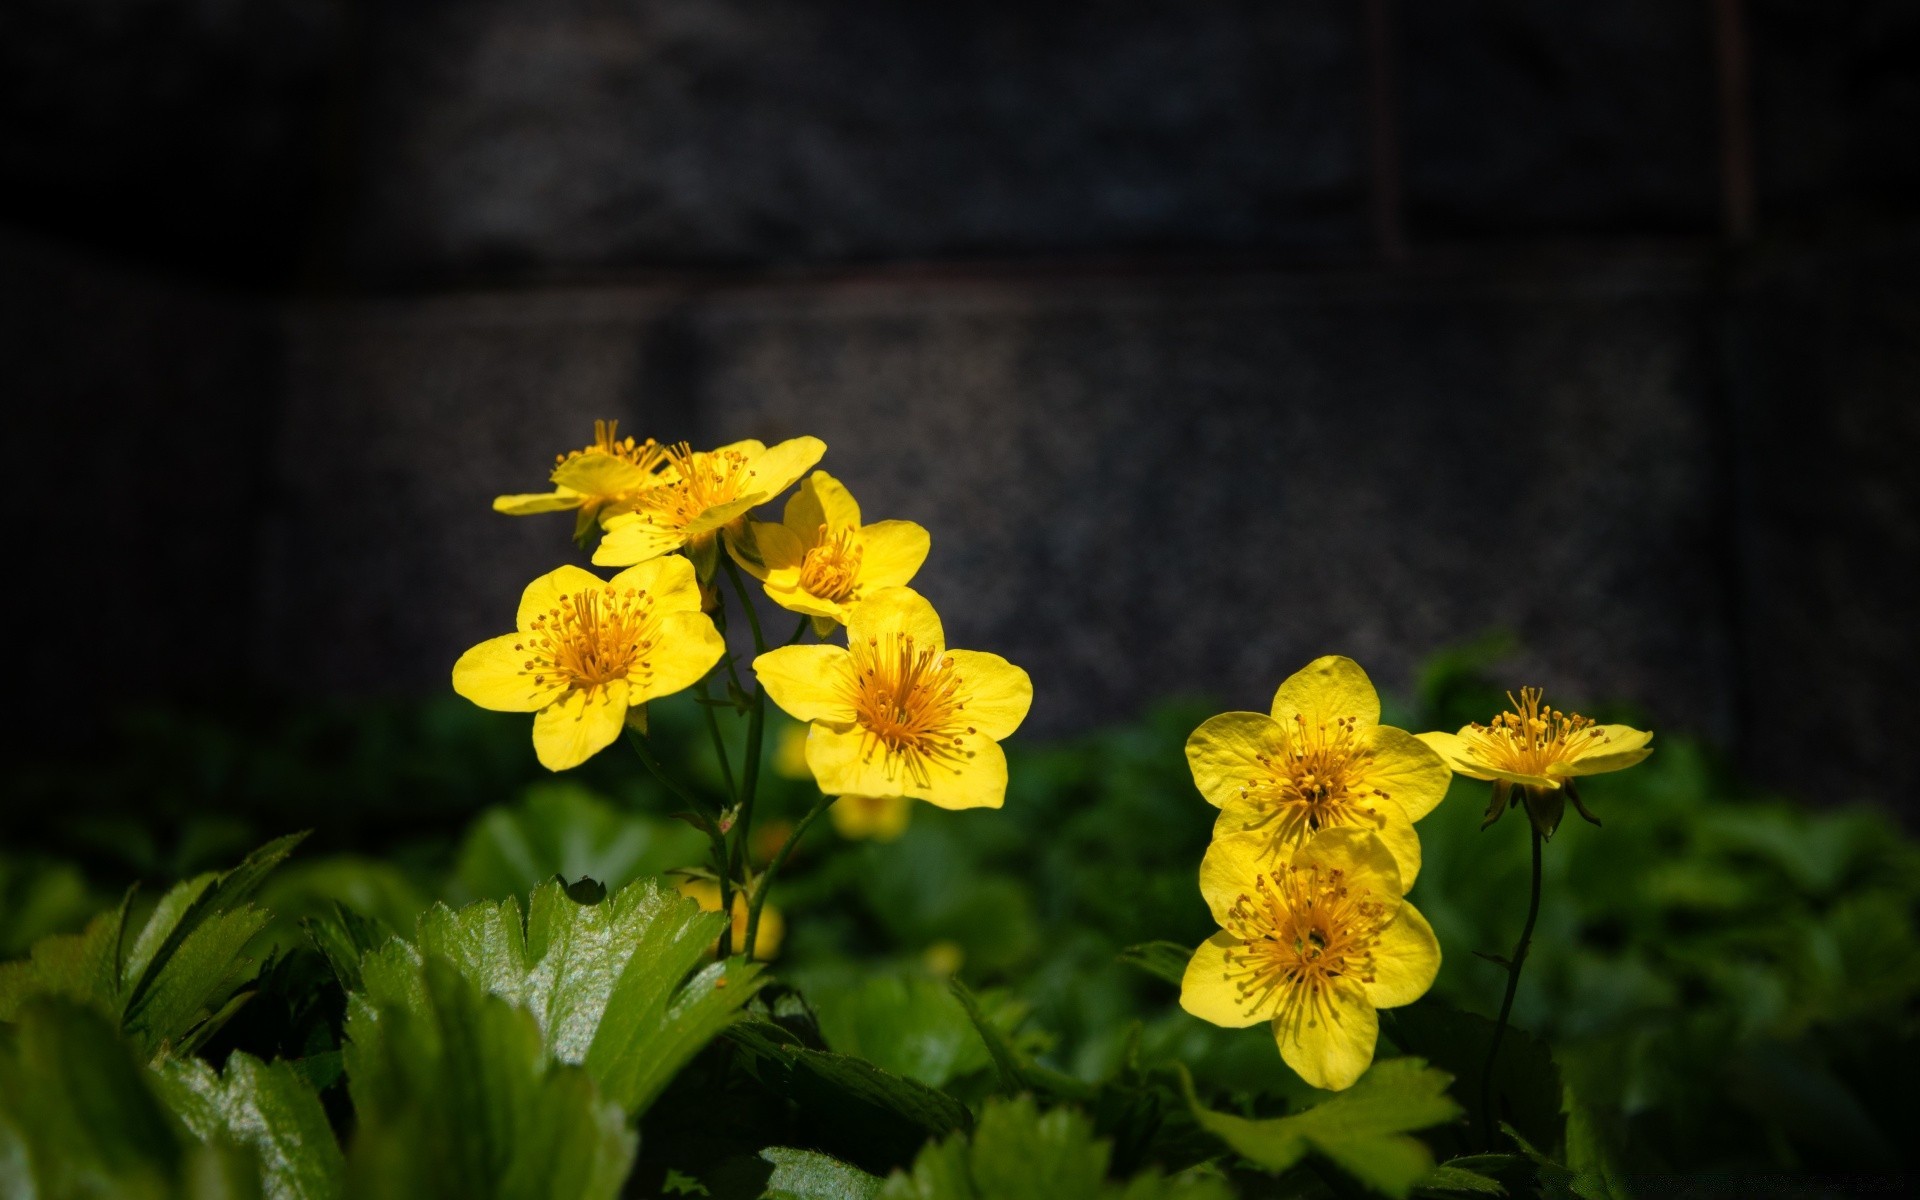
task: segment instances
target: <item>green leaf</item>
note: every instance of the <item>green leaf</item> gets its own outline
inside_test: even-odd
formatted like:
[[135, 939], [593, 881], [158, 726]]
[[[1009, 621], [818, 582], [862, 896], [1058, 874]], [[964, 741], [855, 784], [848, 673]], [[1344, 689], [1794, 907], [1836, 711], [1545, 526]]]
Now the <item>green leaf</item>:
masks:
[[108, 1017], [117, 1017], [118, 972], [115, 959], [126, 917], [125, 901], [118, 908], [95, 916], [81, 934], [48, 936], [33, 945], [28, 960], [0, 964], [0, 1021], [13, 1021], [23, 1007], [37, 997], [60, 997], [91, 1008]]
[[359, 1131], [347, 1157], [348, 1195], [376, 1200], [414, 1200], [425, 1195], [519, 1200], [568, 1200], [616, 1196], [632, 1163], [636, 1142], [623, 1113], [580, 1067], [552, 1061], [532, 1014], [466, 979], [460, 966], [434, 954], [417, 967], [418, 988], [402, 1002], [380, 1002], [360, 993], [349, 999], [347, 1070]]
[[222, 1138], [254, 1148], [260, 1163], [262, 1191], [269, 1200], [328, 1200], [345, 1195], [345, 1161], [314, 1088], [294, 1065], [284, 1061], [267, 1064], [238, 1051], [228, 1058], [223, 1076], [201, 1059], [175, 1059], [158, 1068], [162, 1096], [195, 1135], [207, 1142]]
[[151, 1052], [190, 1050], [187, 1041], [200, 1042], [237, 1010], [235, 992], [253, 976], [253, 962], [241, 953], [270, 919], [270, 913], [250, 907], [205, 916], [158, 964], [141, 1004], [130, 1009], [122, 1029]]
[[843, 987], [809, 986], [806, 992], [825, 1040], [834, 1050], [866, 1059], [885, 1070], [937, 1088], [958, 1077], [990, 1067], [989, 1053], [973, 1026], [964, 1004], [942, 983], [922, 972], [901, 971], [868, 974]]
[[395, 942], [360, 961], [364, 988], [376, 1000], [417, 1009], [424, 1003], [417, 968], [422, 956], [444, 958], [482, 988], [530, 1011], [542, 1031], [547, 1050], [561, 1062], [585, 1065], [607, 1095], [635, 1115], [644, 1112], [681, 1067], [732, 1022], [763, 982], [762, 967], [739, 959], [709, 965], [687, 977], [705, 958], [726, 919], [650, 879], [637, 882], [596, 905], [579, 904], [554, 880], [534, 890], [524, 924], [516, 901], [480, 902], [455, 911], [440, 904], [421, 917], [415, 946]]
[[1422, 1196], [1452, 1197], [1458, 1194], [1493, 1195], [1506, 1195], [1506, 1189], [1498, 1180], [1468, 1167], [1459, 1165], [1463, 1160], [1456, 1159], [1437, 1166], [1420, 1184], [1416, 1194]]
[[523, 895], [557, 875], [568, 879], [591, 878], [616, 891], [638, 878], [702, 859], [708, 844], [700, 832], [679, 823], [617, 807], [590, 789], [568, 780], [529, 787], [521, 805], [489, 809], [476, 820], [460, 847], [454, 881], [468, 896], [498, 898]]
[[869, 1200], [879, 1194], [882, 1179], [830, 1156], [815, 1151], [783, 1147], [769, 1147], [750, 1157], [728, 1160], [705, 1180], [699, 1193], [720, 1200]]
[[42, 997], [20, 1009], [10, 1027], [0, 1027], [0, 1195], [30, 1197], [113, 1197], [131, 1200], [183, 1200], [214, 1196], [257, 1197], [257, 1171], [248, 1152], [219, 1139], [206, 1145], [197, 1143], [157, 1096], [155, 1078], [142, 1067], [106, 1017], [93, 1010]]
[[1433, 1171], [1435, 1164], [1427, 1146], [1406, 1134], [1454, 1120], [1463, 1112], [1445, 1093], [1453, 1078], [1418, 1059], [1404, 1058], [1377, 1062], [1353, 1087], [1297, 1114], [1258, 1121], [1201, 1107], [1189, 1076], [1181, 1069], [1182, 1083], [1195, 1119], [1249, 1161], [1276, 1173], [1295, 1166], [1311, 1152], [1320, 1154], [1369, 1187], [1386, 1195], [1404, 1198]]
[[1181, 984], [1187, 966], [1194, 954], [1194, 948], [1167, 941], [1156, 941], [1127, 947], [1118, 955], [1120, 961], [1177, 986]]
[[[1545, 1145], [1559, 1142], [1563, 1123], [1561, 1075], [1549, 1046], [1526, 1031], [1510, 1026], [1504, 1035], [1492, 1080], [1491, 1097], [1495, 1119], [1511, 1122], [1531, 1140]], [[1382, 1013], [1383, 1028], [1400, 1048], [1463, 1080], [1472, 1080], [1472, 1093], [1476, 1093], [1495, 1028], [1494, 1021], [1427, 997], [1412, 1005]]]
[[1028, 1087], [1028, 1074], [1020, 1053], [1011, 1043], [1004, 1032], [985, 1016], [976, 997], [956, 978], [951, 981], [949, 989], [962, 1006], [972, 1026], [985, 1047], [998, 1075], [1002, 1089], [1009, 1093]]
[[365, 916], [342, 904], [336, 903], [329, 910], [303, 920], [300, 925], [309, 942], [326, 960], [336, 979], [344, 990], [355, 991], [362, 988], [361, 962], [366, 955], [395, 939], [392, 930], [376, 918]]
[[1095, 1137], [1091, 1118], [1074, 1108], [1058, 1108], [1042, 1113], [1031, 1095], [1008, 1100], [989, 1100], [972, 1135], [958, 1134], [925, 1147], [907, 1170], [893, 1172], [878, 1195], [884, 1200], [1152, 1200], [1227, 1200], [1232, 1194], [1223, 1181], [1198, 1174], [1166, 1178], [1151, 1170], [1122, 1184], [1108, 1180], [1111, 1144]]

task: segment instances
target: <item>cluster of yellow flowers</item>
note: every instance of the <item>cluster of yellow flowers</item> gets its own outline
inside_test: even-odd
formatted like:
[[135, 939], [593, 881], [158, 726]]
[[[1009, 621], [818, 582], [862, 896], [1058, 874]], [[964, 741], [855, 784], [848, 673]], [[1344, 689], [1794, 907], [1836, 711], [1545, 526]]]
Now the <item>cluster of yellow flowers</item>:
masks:
[[1497, 783], [1489, 823], [1503, 811], [1517, 785], [1532, 812], [1558, 809], [1546, 797], [1571, 792], [1571, 776], [1622, 768], [1646, 756], [1650, 734], [1543, 709], [1535, 688], [1489, 725], [1417, 736], [1381, 723], [1379, 697], [1361, 666], [1346, 657], [1317, 658], [1279, 686], [1269, 714], [1233, 711], [1207, 720], [1188, 739], [1186, 753], [1197, 788], [1220, 812], [1200, 873], [1200, 887], [1220, 930], [1196, 951], [1183, 978], [1181, 1004], [1197, 1017], [1233, 1028], [1269, 1021], [1283, 1060], [1313, 1086], [1338, 1090], [1352, 1085], [1372, 1062], [1378, 1031], [1377, 1010], [1409, 1004], [1429, 990], [1442, 957], [1433, 929], [1406, 897], [1421, 868], [1421, 845], [1414, 826], [1443, 800], [1454, 772]]
[[[771, 446], [749, 439], [707, 451], [618, 437], [614, 422], [599, 422], [594, 443], [559, 458], [551, 476], [554, 492], [499, 497], [494, 508], [512, 514], [578, 510], [577, 537], [601, 533], [593, 564], [625, 568], [608, 580], [566, 565], [527, 586], [514, 631], [474, 646], [453, 667], [454, 690], [485, 708], [536, 713], [532, 738], [540, 761], [554, 771], [573, 767], [619, 738], [624, 725], [644, 729], [644, 704], [696, 684], [721, 662], [727, 648], [702, 596], [724, 553], [757, 579], [773, 603], [805, 617], [819, 639], [845, 626], [847, 644], [784, 645], [759, 654], [751, 664], [765, 695], [809, 727], [804, 759], [824, 795], [895, 799], [912, 796], [946, 808], [999, 807], [1004, 801], [1007, 764], [998, 743], [1022, 724], [1033, 693], [1028, 675], [996, 654], [948, 648], [940, 619], [927, 599], [906, 586], [926, 559], [931, 541], [925, 528], [904, 520], [865, 523], [849, 489], [825, 471], [811, 471], [827, 449], [817, 437], [797, 437]], [[797, 484], [778, 523], [750, 520], [748, 514]]]

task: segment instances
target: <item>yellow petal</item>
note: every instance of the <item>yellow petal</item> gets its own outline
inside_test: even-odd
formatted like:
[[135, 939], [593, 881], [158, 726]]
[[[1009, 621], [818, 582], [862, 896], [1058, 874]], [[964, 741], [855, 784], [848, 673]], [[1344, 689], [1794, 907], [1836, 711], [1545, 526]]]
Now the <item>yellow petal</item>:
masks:
[[700, 612], [702, 607], [700, 589], [691, 563], [683, 557], [675, 556], [650, 560], [619, 572], [608, 582], [609, 586], [622, 590], [629, 588], [647, 592], [653, 600], [655, 613], [664, 615], [673, 613]]
[[861, 516], [859, 506], [847, 488], [827, 472], [815, 470], [803, 484], [801, 491], [813, 495], [813, 512], [817, 513], [811, 526], [797, 528], [796, 532], [811, 532], [824, 525], [833, 533], [845, 528], [860, 528]]
[[[831, 645], [800, 645], [778, 648], [757, 657], [751, 665], [763, 688], [776, 705], [798, 720], [846, 725], [857, 719], [852, 700], [852, 658], [844, 648]], [[823, 786], [825, 794], [844, 794], [857, 789], [837, 790]]]
[[1180, 1003], [1185, 1011], [1203, 1020], [1228, 1028], [1241, 1028], [1257, 1024], [1270, 1014], [1273, 1000], [1264, 1005], [1249, 1005], [1240, 995], [1227, 954], [1243, 943], [1225, 930], [1217, 932], [1197, 949], [1186, 968], [1181, 984]]
[[1641, 761], [1653, 752], [1647, 745], [1653, 733], [1621, 725], [1593, 726], [1601, 735], [1581, 734], [1569, 758], [1551, 768], [1555, 776], [1582, 776], [1624, 769]]
[[1031, 706], [1033, 691], [1028, 673], [997, 654], [977, 651], [951, 650], [946, 653], [961, 681], [960, 691], [964, 706], [961, 715], [968, 725], [986, 737], [998, 741], [1010, 736], [1023, 721]]
[[849, 840], [870, 839], [881, 842], [890, 842], [902, 836], [910, 821], [912, 800], [904, 796], [875, 796], [845, 795], [838, 798], [828, 811], [837, 834]]
[[1416, 735], [1417, 740], [1439, 753], [1455, 773], [1479, 780], [1492, 780], [1496, 775], [1476, 758], [1463, 738], [1456, 734], [1433, 730]]
[[564, 487], [554, 492], [545, 493], [501, 495], [494, 499], [492, 506], [495, 511], [511, 515], [526, 515], [562, 511], [580, 508], [587, 498]]
[[615, 680], [594, 690], [591, 700], [585, 691], [576, 690], [537, 713], [533, 725], [533, 742], [539, 761], [550, 770], [559, 771], [575, 767], [619, 738], [628, 712], [627, 688], [624, 680]]
[[550, 676], [546, 684], [535, 684], [532, 674], [524, 669], [528, 659], [522, 634], [512, 634], [490, 639], [464, 652], [453, 667], [452, 684], [457, 694], [486, 709], [510, 712], [535, 712], [547, 706], [564, 690], [564, 685]]
[[965, 750], [971, 755], [955, 763], [943, 761], [928, 764], [926, 784], [909, 780], [904, 793], [945, 809], [998, 808], [1003, 807], [1008, 778], [1007, 765], [1004, 752], [996, 742], [982, 738], [966, 738]]
[[1406, 873], [1388, 840], [1369, 830], [1339, 827], [1320, 830], [1294, 851], [1293, 862], [1296, 866], [1319, 866], [1322, 870], [1335, 869], [1343, 871], [1348, 888], [1364, 888], [1389, 905], [1396, 905], [1407, 889], [1403, 881]]
[[646, 656], [646, 672], [629, 678], [634, 691], [630, 702], [637, 704], [671, 695], [694, 685], [719, 661], [725, 651], [725, 643], [710, 617], [699, 611], [670, 613], [661, 620], [659, 637]]
[[1379, 724], [1380, 707], [1377, 692], [1363, 669], [1351, 659], [1341, 656], [1324, 656], [1311, 662], [1284, 681], [1277, 690], [1271, 711], [1274, 720], [1290, 726], [1298, 715], [1310, 724], [1325, 723], [1331, 726], [1337, 718], [1353, 717], [1361, 729]]
[[808, 546], [817, 543], [821, 530], [827, 523], [826, 511], [816, 488], [816, 480], [826, 473], [817, 471], [804, 481], [787, 502], [782, 511], [782, 525]]
[[[806, 761], [821, 792], [827, 795], [906, 796], [910, 781], [889, 771], [886, 757], [877, 748], [869, 745], [870, 736], [858, 727], [841, 730], [817, 722], [811, 727], [806, 744]], [[874, 750], [870, 756], [864, 752], [868, 749]]]
[[673, 552], [685, 544], [686, 536], [682, 530], [665, 526], [652, 519], [651, 515], [629, 512], [608, 518], [604, 525], [604, 535], [591, 560], [598, 566], [625, 566], [639, 563]]
[[1441, 950], [1431, 925], [1411, 904], [1401, 903], [1395, 918], [1375, 942], [1373, 980], [1363, 985], [1367, 998], [1375, 1008], [1393, 1008], [1411, 1003], [1431, 989], [1441, 963]]
[[682, 528], [681, 534], [689, 542], [721, 530], [737, 520], [764, 500], [764, 496], [753, 494], [702, 510], [701, 514]]
[[918, 593], [905, 587], [879, 589], [851, 608], [847, 621], [850, 642], [894, 634], [904, 634], [912, 637], [917, 647], [930, 648], [939, 653], [945, 649], [944, 633], [940, 620], [932, 605]]
[[754, 573], [764, 581], [774, 572], [797, 572], [803, 565], [808, 544], [788, 526], [774, 523], [751, 522], [749, 527], [756, 547], [759, 569]]
[[1410, 819], [1417, 821], [1433, 810], [1445, 796], [1450, 785], [1452, 772], [1446, 761], [1437, 750], [1403, 730], [1385, 725], [1359, 730], [1358, 741], [1373, 752], [1373, 760], [1359, 783], [1383, 792], [1396, 801]]
[[744, 439], [718, 447], [709, 453], [716, 456], [722, 456], [732, 453], [750, 461], [764, 454], [767, 448], [763, 442], [757, 439]]
[[1333, 981], [1320, 1004], [1292, 1003], [1273, 1018], [1273, 1029], [1282, 1059], [1311, 1086], [1340, 1091], [1352, 1085], [1371, 1064], [1378, 1034], [1378, 1018], [1357, 981], [1342, 979]]
[[537, 578], [525, 588], [516, 616], [517, 628], [523, 632], [530, 630], [534, 619], [547, 615], [560, 606], [561, 600], [586, 591], [597, 590], [605, 586], [605, 580], [577, 566], [566, 565]]
[[860, 577], [862, 587], [870, 590], [907, 584], [923, 565], [930, 549], [930, 534], [914, 521], [888, 520], [864, 527], [859, 534], [863, 548]]
[[826, 449], [825, 443], [816, 437], [804, 436], [781, 442], [750, 458], [747, 468], [752, 478], [743, 485], [743, 492], [752, 492], [756, 497], [754, 503], [764, 502], [792, 485], [821, 459]]
[[587, 495], [600, 497], [615, 496], [653, 485], [658, 481], [647, 472], [630, 462], [606, 454], [582, 454], [567, 459], [557, 466], [550, 477], [558, 485]]
[[1249, 712], [1230, 712], [1210, 718], [1190, 735], [1186, 744], [1186, 755], [1196, 787], [1209, 803], [1223, 808], [1241, 801], [1249, 784], [1272, 776], [1272, 772], [1258, 757], [1280, 754], [1284, 743], [1280, 727], [1267, 715]]
[[1272, 873], [1289, 859], [1276, 854], [1272, 840], [1265, 831], [1245, 831], [1222, 834], [1217, 826], [1215, 835], [1203, 857], [1199, 875], [1200, 890], [1217, 924], [1228, 925], [1228, 912], [1240, 896], [1254, 892], [1256, 875]]
[[816, 596], [798, 586], [793, 572], [784, 572], [765, 585], [766, 594], [778, 605], [789, 611], [836, 622], [848, 611], [848, 606]]
[[[1344, 829], [1373, 834], [1384, 843], [1398, 867], [1402, 889], [1411, 888], [1423, 862], [1418, 832], [1392, 800], [1374, 800], [1368, 808], [1327, 829]], [[1288, 859], [1315, 834], [1313, 830], [1303, 826], [1287, 827], [1267, 813], [1237, 804], [1222, 809], [1215, 821], [1213, 837], [1217, 839], [1246, 836], [1256, 836], [1271, 856]]]

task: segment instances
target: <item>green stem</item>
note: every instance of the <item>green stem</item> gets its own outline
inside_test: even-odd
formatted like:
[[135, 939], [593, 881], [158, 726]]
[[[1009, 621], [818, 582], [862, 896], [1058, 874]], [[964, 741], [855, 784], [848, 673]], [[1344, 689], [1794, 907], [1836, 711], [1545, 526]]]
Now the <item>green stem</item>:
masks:
[[[669, 775], [652, 750], [645, 736], [635, 729], [629, 729], [628, 743], [661, 783], [686, 804], [708, 834], [719, 880], [722, 910], [730, 913], [732, 893], [726, 841], [724, 835], [708, 814], [702, 810], [701, 803], [690, 791]], [[723, 959], [730, 954], [730, 924], [721, 931], [719, 957]]]
[[757, 943], [757, 936], [761, 912], [775, 878], [796, 844], [815, 820], [830, 807], [836, 798], [823, 795], [796, 825], [765, 870], [755, 882], [749, 901], [748, 919], [745, 934], [745, 950], [748, 960], [752, 960]]
[[1504, 996], [1482, 1076], [1480, 1090], [1480, 1106], [1483, 1142], [1484, 1147], [1491, 1150], [1493, 1144], [1492, 1081], [1498, 1054], [1509, 1020], [1521, 972], [1527, 956], [1540, 905], [1541, 892], [1543, 839], [1539, 828], [1528, 821], [1531, 838], [1531, 867], [1529, 905], [1522, 933], [1507, 967], [1508, 975]]
[[757, 653], [765, 653], [767, 648], [755, 607], [746, 589], [738, 567], [734, 563], [730, 555], [723, 555], [721, 560], [747, 617]]
[[789, 638], [785, 644], [790, 646], [798, 642], [810, 626], [813, 618], [807, 615], [803, 614], [794, 632]]
[[[734, 863], [744, 871], [749, 859], [748, 848], [764, 738], [765, 716], [765, 692], [756, 682], [749, 714], [749, 725], [740, 781], [738, 811], [734, 827]], [[757, 653], [764, 654], [767, 648], [755, 608], [740, 573], [728, 554], [720, 559], [747, 617]]]
[[732, 769], [719, 726], [707, 678], [702, 680], [699, 685], [702, 699], [707, 702], [700, 706], [703, 710], [715, 754], [720, 766], [727, 795], [737, 795]]

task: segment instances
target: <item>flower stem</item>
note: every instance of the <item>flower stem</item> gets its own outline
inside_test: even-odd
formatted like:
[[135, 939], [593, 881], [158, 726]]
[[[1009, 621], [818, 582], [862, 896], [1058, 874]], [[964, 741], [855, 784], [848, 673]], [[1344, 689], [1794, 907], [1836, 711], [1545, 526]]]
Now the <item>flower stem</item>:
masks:
[[[756, 682], [749, 714], [749, 725], [738, 794], [738, 814], [734, 826], [734, 865], [743, 870], [748, 864], [751, 827], [764, 739], [765, 715], [765, 692]], [[756, 611], [739, 572], [730, 555], [721, 560], [749, 623], [756, 651], [764, 655], [767, 649]]]
[[1541, 894], [1543, 838], [1538, 826], [1528, 821], [1531, 838], [1531, 868], [1528, 912], [1520, 938], [1507, 965], [1508, 976], [1503, 1000], [1483, 1071], [1480, 1089], [1480, 1105], [1483, 1145], [1490, 1150], [1493, 1144], [1492, 1081], [1498, 1054], [1509, 1020], [1521, 972], [1527, 956], [1539, 909]]
[[753, 959], [762, 909], [775, 878], [794, 847], [810, 826], [837, 798], [823, 795], [801, 819], [756, 881], [749, 900], [748, 919], [745, 934], [745, 953], [749, 961]]
[[796, 629], [784, 645], [792, 645], [797, 643], [811, 625], [812, 620], [810, 616], [803, 614]]
[[730, 795], [736, 795], [737, 791], [731, 766], [719, 725], [707, 679], [703, 679], [699, 685], [702, 699], [710, 702], [701, 704], [712, 743], [722, 774], [726, 792]]
[[[692, 793], [666, 772], [644, 735], [630, 728], [627, 740], [635, 752], [664, 786], [687, 805], [709, 836], [720, 887], [722, 911], [730, 912], [732, 896], [727, 844], [723, 834]], [[724, 959], [730, 952], [730, 923], [720, 934], [719, 958]]]

